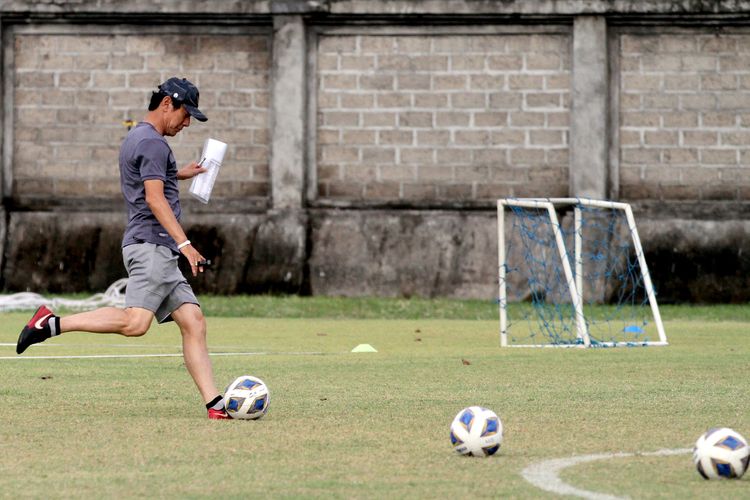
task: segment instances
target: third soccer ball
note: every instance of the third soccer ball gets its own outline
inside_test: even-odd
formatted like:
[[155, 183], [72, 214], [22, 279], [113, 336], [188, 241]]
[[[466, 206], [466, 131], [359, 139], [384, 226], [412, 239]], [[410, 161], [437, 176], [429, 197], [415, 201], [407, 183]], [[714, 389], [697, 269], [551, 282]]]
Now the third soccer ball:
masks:
[[477, 406], [473, 406], [461, 410], [454, 419], [451, 425], [450, 438], [455, 450], [462, 455], [484, 457], [495, 454], [499, 450], [503, 437], [503, 428], [502, 423], [498, 416], [491, 410]]
[[226, 389], [224, 395], [224, 402], [226, 410], [229, 416], [235, 419], [257, 419], [262, 417], [267, 412], [270, 400], [270, 394], [268, 388], [262, 380], [252, 376], [246, 375], [236, 378]]
[[711, 428], [697, 440], [693, 452], [693, 458], [698, 472], [705, 479], [730, 478], [741, 478], [747, 469], [750, 458], [750, 448], [744, 438], [734, 430], [727, 428]]

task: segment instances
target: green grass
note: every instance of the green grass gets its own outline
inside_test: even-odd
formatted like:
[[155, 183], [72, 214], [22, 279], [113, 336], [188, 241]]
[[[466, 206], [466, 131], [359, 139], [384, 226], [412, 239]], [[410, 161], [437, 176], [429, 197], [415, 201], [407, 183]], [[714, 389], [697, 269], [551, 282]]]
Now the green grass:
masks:
[[[342, 297], [250, 295], [220, 296], [203, 295], [199, 297], [206, 316], [231, 317], [276, 318], [404, 319], [461, 319], [497, 321], [498, 315], [496, 299], [478, 300], [456, 300], [441, 298], [386, 298], [372, 297], [358, 298]], [[683, 305], [661, 304], [660, 310], [664, 320], [685, 319], [713, 322], [722, 321], [737, 321], [750, 323], [750, 306], [737, 304], [715, 305]], [[88, 299], [90, 294], [68, 294], [61, 297], [72, 299]], [[587, 313], [610, 309], [606, 307], [587, 307]], [[529, 309], [529, 305], [525, 304], [519, 307]]]
[[[34, 347], [17, 359], [0, 359], [0, 444], [0, 497], [146, 497], [199, 498], [214, 494], [232, 498], [262, 495], [278, 498], [323, 497], [330, 498], [553, 497], [526, 482], [520, 473], [527, 464], [574, 455], [689, 448], [706, 428], [722, 424], [750, 436], [750, 414], [746, 411], [750, 377], [747, 307], [670, 307], [663, 310], [670, 347], [579, 350], [498, 348], [496, 311], [492, 303], [417, 300], [238, 297], [223, 299], [210, 297], [205, 300], [212, 352], [254, 352], [266, 354], [212, 358], [220, 386], [245, 373], [264, 378], [272, 393], [269, 414], [259, 421], [210, 422], [180, 358], [26, 359], [35, 355], [179, 353], [179, 334], [174, 325], [156, 326], [142, 338], [72, 333]], [[670, 457], [629, 457], [592, 462], [565, 469], [560, 477], [577, 488], [634, 498], [729, 498], [747, 495], [747, 481], [706, 482], [694, 471], [689, 454]], [[461, 408], [474, 404], [489, 407], [501, 415], [506, 435], [500, 455], [487, 459], [468, 459], [453, 453], [448, 436], [449, 423]], [[0, 355], [13, 356], [16, 337], [29, 313], [2, 314]], [[354, 354], [349, 351], [359, 343], [371, 343], [379, 353]]]
[[[298, 296], [239, 295], [230, 297], [220, 296], [202, 296], [201, 301], [207, 315], [229, 317], [305, 318], [380, 319], [463, 319], [496, 321], [498, 317], [497, 304], [495, 300], [464, 300], [413, 298], [408, 299], [394, 298], [302, 297]], [[743, 305], [674, 305], [669, 304], [660, 306], [661, 315], [665, 320], [684, 319], [707, 321], [746, 321], [750, 323], [750, 307]], [[587, 312], [591, 310], [589, 305]]]

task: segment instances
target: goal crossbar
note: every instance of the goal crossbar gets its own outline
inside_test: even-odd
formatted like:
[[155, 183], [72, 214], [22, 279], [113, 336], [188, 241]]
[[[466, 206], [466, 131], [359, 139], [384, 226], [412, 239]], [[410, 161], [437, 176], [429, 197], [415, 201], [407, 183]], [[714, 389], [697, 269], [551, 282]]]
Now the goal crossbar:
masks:
[[[653, 286], [635, 221], [631, 206], [627, 203], [579, 198], [506, 198], [497, 200], [498, 230], [498, 269], [500, 332], [500, 342], [503, 347], [508, 346], [508, 331], [506, 275], [507, 269], [505, 231], [505, 207], [520, 207], [547, 211], [554, 232], [554, 236], [575, 316], [576, 331], [580, 344], [550, 344], [543, 347], [588, 347], [592, 345], [583, 308], [583, 273], [581, 207], [588, 207], [621, 210], [625, 215], [634, 250], [639, 264], [646, 294], [659, 338], [659, 341], [640, 341], [636, 345], [664, 346], [668, 344]], [[576, 269], [571, 269], [569, 254], [564, 242], [563, 231], [557, 216], [556, 207], [571, 205], [574, 209], [574, 248], [573, 261]], [[597, 342], [596, 346], [631, 346], [633, 342]], [[515, 347], [539, 347], [529, 343], [528, 345], [511, 345]]]

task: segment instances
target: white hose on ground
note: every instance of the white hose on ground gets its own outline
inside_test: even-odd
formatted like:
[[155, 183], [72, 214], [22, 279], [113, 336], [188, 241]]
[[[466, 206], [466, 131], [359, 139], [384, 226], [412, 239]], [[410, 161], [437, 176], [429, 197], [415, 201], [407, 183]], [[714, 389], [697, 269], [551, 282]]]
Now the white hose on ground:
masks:
[[0, 295], [0, 312], [33, 310], [42, 305], [46, 305], [54, 310], [61, 308], [80, 311], [94, 309], [105, 306], [124, 307], [125, 301], [125, 290], [127, 283], [127, 278], [122, 278], [110, 285], [104, 293], [98, 293], [85, 299], [47, 298], [37, 293], [24, 292], [6, 295]]

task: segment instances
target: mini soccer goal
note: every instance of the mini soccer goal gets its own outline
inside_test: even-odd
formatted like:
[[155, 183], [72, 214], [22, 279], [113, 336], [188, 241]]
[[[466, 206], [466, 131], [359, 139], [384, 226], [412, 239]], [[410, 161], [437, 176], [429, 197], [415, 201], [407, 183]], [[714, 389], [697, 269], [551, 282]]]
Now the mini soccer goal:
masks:
[[502, 346], [535, 347], [600, 347], [668, 345], [653, 287], [630, 205], [616, 202], [570, 198], [506, 198], [497, 201], [498, 236], [500, 340]]

